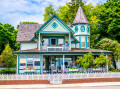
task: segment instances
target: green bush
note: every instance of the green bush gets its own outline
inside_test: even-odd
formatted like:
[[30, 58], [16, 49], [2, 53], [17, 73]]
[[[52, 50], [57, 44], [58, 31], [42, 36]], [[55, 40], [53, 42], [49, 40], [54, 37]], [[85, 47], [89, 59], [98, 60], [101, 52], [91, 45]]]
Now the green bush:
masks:
[[16, 70], [12, 70], [4, 69], [0, 71], [0, 74], [15, 74], [16, 72]]
[[117, 69], [111, 68], [110, 67], [109, 72], [119, 72]]

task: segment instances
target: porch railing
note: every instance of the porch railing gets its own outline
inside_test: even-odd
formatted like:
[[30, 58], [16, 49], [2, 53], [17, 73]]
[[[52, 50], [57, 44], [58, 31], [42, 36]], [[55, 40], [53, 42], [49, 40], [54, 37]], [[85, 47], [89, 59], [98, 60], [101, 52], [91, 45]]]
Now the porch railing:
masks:
[[40, 46], [41, 51], [42, 50], [53, 51], [65, 51], [69, 50], [69, 46]]
[[0, 81], [3, 80], [50, 80], [50, 81], [55, 78], [59, 77], [61, 80], [64, 79], [78, 79], [93, 78], [120, 78], [120, 72], [113, 72], [109, 73], [75, 73], [69, 74], [71, 73], [63, 74], [35, 74], [37, 75], [31, 74], [32, 75], [24, 74], [25, 75], [21, 74], [17, 75], [19, 74], [11, 74], [7, 75], [9, 74], [4, 74], [0, 75]]

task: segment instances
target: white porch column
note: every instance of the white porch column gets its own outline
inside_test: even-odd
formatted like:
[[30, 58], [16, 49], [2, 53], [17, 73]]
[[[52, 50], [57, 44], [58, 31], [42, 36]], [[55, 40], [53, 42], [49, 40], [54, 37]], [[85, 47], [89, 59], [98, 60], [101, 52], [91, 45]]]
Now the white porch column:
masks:
[[63, 74], [64, 72], [64, 67], [65, 69], [64, 60], [65, 56], [63, 54]]
[[69, 33], [69, 50], [71, 50], [71, 33]]
[[39, 73], [43, 73], [43, 55], [40, 55], [40, 66], [41, 72]]
[[[108, 71], [108, 62], [106, 66], [107, 68], [107, 73]], [[106, 55], [106, 60], [108, 60], [108, 55]]]
[[38, 40], [39, 44], [38, 42], [38, 48], [40, 51], [40, 32], [39, 34], [38, 38], [39, 36]]

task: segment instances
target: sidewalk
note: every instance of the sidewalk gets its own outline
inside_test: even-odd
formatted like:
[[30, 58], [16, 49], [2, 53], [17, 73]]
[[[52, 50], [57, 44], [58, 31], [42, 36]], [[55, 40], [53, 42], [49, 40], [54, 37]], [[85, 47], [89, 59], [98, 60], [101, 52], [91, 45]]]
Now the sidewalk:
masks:
[[8, 89], [13, 88], [11, 89], [16, 88], [25, 88], [23, 89], [28, 88], [65, 88], [69, 87], [67, 88], [72, 87], [79, 87], [83, 86], [81, 87], [88, 86], [109, 86], [120, 85], [120, 82], [103, 82], [99, 83], [88, 83], [74, 84], [67, 84], [55, 85], [41, 84], [34, 84], [20, 85], [0, 85], [0, 89], [3, 88], [1, 89], [6, 88], [10, 88]]

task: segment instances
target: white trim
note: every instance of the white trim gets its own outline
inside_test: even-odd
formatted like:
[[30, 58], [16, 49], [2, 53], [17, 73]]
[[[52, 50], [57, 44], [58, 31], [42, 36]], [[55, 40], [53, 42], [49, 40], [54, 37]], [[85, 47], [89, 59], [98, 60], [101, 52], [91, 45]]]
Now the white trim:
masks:
[[65, 68], [64, 61], [65, 55], [63, 55], [63, 74], [64, 72], [64, 66]]
[[38, 40], [39, 44], [38, 43], [38, 48], [40, 51], [40, 34], [39, 32], [39, 36]]
[[[108, 55], [106, 55], [106, 60], [108, 60]], [[107, 73], [108, 71], [108, 62], [106, 66], [107, 66]]]
[[71, 50], [71, 34], [69, 32], [69, 50]]

